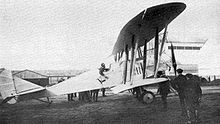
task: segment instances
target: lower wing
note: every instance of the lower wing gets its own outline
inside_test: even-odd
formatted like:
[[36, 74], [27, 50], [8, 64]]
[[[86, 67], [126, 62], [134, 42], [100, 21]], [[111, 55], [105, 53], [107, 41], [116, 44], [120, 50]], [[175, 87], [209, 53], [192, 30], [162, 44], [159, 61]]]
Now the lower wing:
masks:
[[142, 79], [136, 80], [131, 84], [130, 82], [126, 82], [126, 84], [120, 84], [110, 89], [114, 92], [112, 93], [115, 93], [116, 94], [124, 91], [130, 89], [141, 86], [145, 86], [158, 83], [167, 81], [169, 79], [165, 78], [145, 78], [147, 79]]

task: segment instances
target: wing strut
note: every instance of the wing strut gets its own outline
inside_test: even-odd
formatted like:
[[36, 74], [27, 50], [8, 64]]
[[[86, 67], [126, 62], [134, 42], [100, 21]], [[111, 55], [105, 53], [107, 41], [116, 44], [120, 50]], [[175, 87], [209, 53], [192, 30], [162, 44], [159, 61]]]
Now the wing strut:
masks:
[[117, 54], [115, 54], [114, 57], [114, 61], [117, 62]]
[[161, 57], [163, 50], [164, 45], [166, 38], [167, 27], [166, 25], [164, 32], [163, 38], [160, 46], [160, 50], [157, 64], [156, 69], [156, 73], [158, 71], [160, 62], [161, 61]]
[[130, 76], [129, 74], [130, 78], [130, 82], [131, 80], [133, 69], [134, 55], [134, 47], [135, 43], [134, 45], [135, 40], [134, 42], [135, 38], [135, 35], [133, 35], [132, 37], [132, 41], [131, 45], [132, 43], [131, 48], [131, 56], [130, 69]]
[[154, 53], [154, 77], [156, 77], [157, 72], [156, 71], [158, 60], [158, 50], [159, 44], [158, 46], [159, 42], [159, 34], [158, 36], [159, 30], [157, 26], [156, 30], [155, 39], [155, 43], [154, 48], [155, 46]]
[[143, 80], [145, 78], [146, 70], [146, 66], [147, 52], [147, 43], [146, 39], [144, 45], [144, 49], [143, 62]]
[[120, 59], [121, 59], [123, 55], [123, 51], [122, 51], [118, 53], [118, 61], [120, 61]]
[[[139, 46], [137, 50], [138, 50], [138, 55], [139, 55], [138, 57], [141, 59], [143, 59], [142, 51], [140, 47]], [[143, 63], [142, 62], [140, 62], [140, 67], [141, 69], [139, 69], [139, 71], [140, 73], [143, 73]], [[137, 72], [138, 72], [138, 71]]]
[[16, 95], [18, 93], [16, 87], [15, 80], [14, 82], [14, 77], [12, 76], [13, 83]]
[[136, 60], [136, 55], [138, 47], [139, 40], [138, 36], [137, 39], [135, 43], [135, 47], [134, 52], [132, 57], [133, 61], [133, 64], [132, 62], [131, 66], [132, 69], [130, 73], [131, 75], [131, 86], [133, 83], [134, 71]]
[[123, 77], [124, 75], [123, 80], [124, 85], [126, 83], [127, 75], [127, 66], [129, 54], [128, 49], [128, 45], [126, 45], [125, 48], [125, 63], [123, 75]]
[[143, 57], [142, 52], [140, 47], [139, 46], [138, 51], [139, 58]]

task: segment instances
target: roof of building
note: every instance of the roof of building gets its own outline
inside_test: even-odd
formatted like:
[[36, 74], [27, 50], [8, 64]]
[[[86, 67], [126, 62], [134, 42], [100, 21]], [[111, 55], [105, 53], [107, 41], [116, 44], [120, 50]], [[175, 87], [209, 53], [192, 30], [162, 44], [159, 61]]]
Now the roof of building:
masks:
[[70, 76], [72, 77], [80, 74], [88, 70], [34, 70], [34, 71], [26, 69], [21, 71], [15, 70], [17, 71], [12, 71], [13, 75], [15, 75], [22, 78], [41, 78], [56, 77]]

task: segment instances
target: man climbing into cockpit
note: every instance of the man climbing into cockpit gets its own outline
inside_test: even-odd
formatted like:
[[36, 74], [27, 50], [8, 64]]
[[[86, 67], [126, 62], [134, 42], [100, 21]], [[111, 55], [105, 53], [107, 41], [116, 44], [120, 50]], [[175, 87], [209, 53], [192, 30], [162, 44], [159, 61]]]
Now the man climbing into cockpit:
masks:
[[101, 63], [101, 67], [99, 69], [99, 74], [105, 78], [108, 79], [108, 77], [103, 73], [106, 72], [110, 70], [104, 66], [106, 65], [103, 63]]
[[[100, 82], [101, 83], [105, 81], [105, 80], [109, 78], [103, 73], [109, 71], [109, 68], [106, 68], [104, 63], [101, 63], [101, 67], [99, 69], [99, 73], [101, 76], [101, 80], [99, 80]], [[100, 89], [102, 90], [102, 96], [105, 97], [106, 96], [105, 93], [105, 88]], [[102, 78], [103, 76], [104, 78], [105, 79]]]

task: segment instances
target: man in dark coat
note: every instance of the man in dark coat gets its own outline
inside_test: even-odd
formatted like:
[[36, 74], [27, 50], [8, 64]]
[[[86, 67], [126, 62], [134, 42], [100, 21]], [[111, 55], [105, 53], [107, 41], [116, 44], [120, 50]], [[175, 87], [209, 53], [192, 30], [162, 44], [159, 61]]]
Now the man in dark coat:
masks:
[[[163, 106], [166, 111], [167, 107], [167, 97], [170, 92], [170, 85], [169, 81], [167, 81], [159, 83], [159, 87], [157, 93], [161, 95], [161, 98], [163, 102]], [[167, 78], [169, 77], [166, 77], [162, 71], [158, 71], [157, 75], [158, 79], [160, 77]]]
[[186, 74], [187, 82], [186, 80], [186, 85], [184, 90], [186, 102], [187, 110], [187, 115], [188, 121], [187, 123], [197, 122], [196, 123], [199, 121], [199, 115], [198, 111], [199, 107], [199, 104], [201, 100], [202, 95], [202, 91], [200, 85], [200, 81], [198, 77], [194, 75], [190, 74]]
[[178, 76], [172, 81], [172, 86], [178, 93], [180, 101], [181, 109], [182, 109], [182, 113], [181, 115], [185, 116], [186, 114], [185, 100], [184, 89], [186, 80], [187, 80], [185, 76], [182, 74], [183, 70], [179, 68], [180, 69], [177, 69]]

